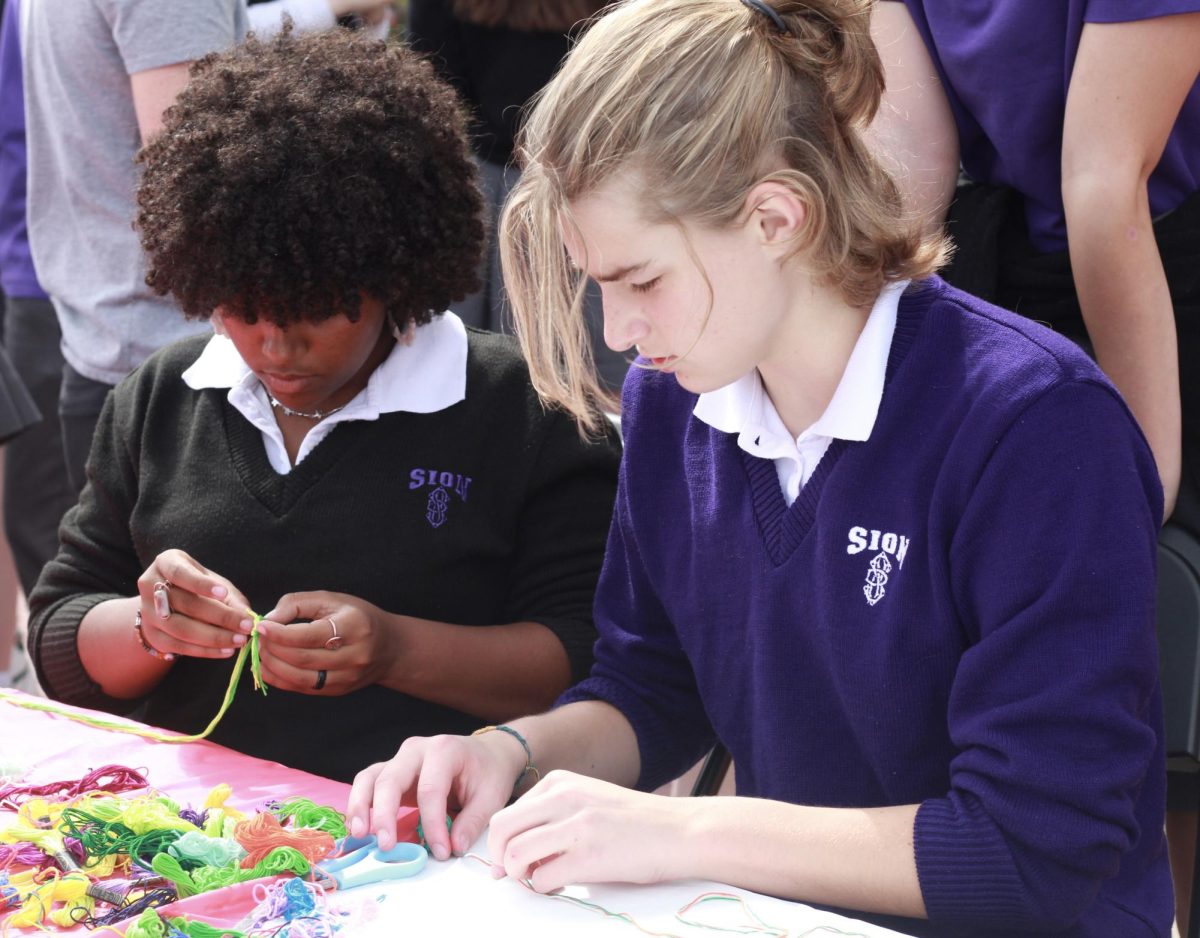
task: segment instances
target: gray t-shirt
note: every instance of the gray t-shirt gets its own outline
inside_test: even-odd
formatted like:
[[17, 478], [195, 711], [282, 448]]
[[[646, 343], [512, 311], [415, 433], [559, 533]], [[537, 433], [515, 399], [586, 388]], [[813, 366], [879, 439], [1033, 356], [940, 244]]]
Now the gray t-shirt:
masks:
[[141, 144], [129, 76], [141, 71], [192, 60], [240, 41], [246, 32], [245, 0], [21, 0], [29, 168], [28, 203], [30, 242], [39, 279], [53, 301], [62, 326], [64, 358], [79, 372], [91, 379], [115, 385], [155, 350], [178, 338], [207, 329], [206, 324], [186, 321], [170, 299], [155, 296], [145, 284], [145, 263], [133, 223], [138, 172], [133, 160]]

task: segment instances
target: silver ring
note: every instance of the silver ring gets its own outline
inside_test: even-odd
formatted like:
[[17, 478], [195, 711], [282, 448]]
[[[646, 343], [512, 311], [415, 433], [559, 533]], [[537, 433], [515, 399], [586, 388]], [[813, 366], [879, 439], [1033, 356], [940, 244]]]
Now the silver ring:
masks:
[[331, 636], [324, 642], [324, 648], [328, 650], [334, 651], [340, 648], [343, 643], [343, 638], [339, 635], [336, 623], [331, 615], [329, 618], [331, 629]]
[[157, 617], [164, 620], [170, 618], [172, 611], [170, 603], [169, 594], [171, 586], [168, 582], [160, 580], [154, 583], [153, 588], [153, 603], [155, 612]]

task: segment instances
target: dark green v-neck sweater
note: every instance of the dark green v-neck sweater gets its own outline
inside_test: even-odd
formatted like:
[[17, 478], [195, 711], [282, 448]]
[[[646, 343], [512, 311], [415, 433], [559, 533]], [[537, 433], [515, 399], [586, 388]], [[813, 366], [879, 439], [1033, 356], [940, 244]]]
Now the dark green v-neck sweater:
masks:
[[[31, 598], [30, 651], [47, 694], [69, 703], [117, 712], [145, 703], [145, 721], [187, 733], [201, 731], [219, 707], [232, 663], [181, 657], [148, 699], [130, 702], [108, 698], [82, 668], [75, 641], [79, 623], [89, 608], [106, 599], [136, 595], [136, 579], [162, 550], [177, 547], [234, 582], [263, 613], [288, 591], [327, 590], [355, 595], [391, 612], [458, 624], [486, 626], [517, 621], [543, 622], [563, 642], [576, 680], [588, 673], [594, 636], [591, 605], [611, 515], [620, 449], [614, 441], [585, 446], [566, 415], [544, 411], [529, 384], [526, 368], [511, 338], [470, 331], [466, 400], [433, 414], [389, 413], [373, 421], [342, 422], [289, 474], [280, 476], [270, 467], [260, 432], [227, 403], [225, 389], [191, 390], [180, 377], [204, 348], [204, 338], [184, 340], [159, 352], [112, 392], [100, 419], [88, 465], [88, 484], [62, 524], [60, 553], [45, 569]], [[267, 697], [251, 693], [247, 674], [231, 709], [211, 739], [240, 751], [346, 781], [367, 764], [390, 757], [406, 736], [470, 731], [480, 719], [376, 685], [336, 698], [271, 690]]]

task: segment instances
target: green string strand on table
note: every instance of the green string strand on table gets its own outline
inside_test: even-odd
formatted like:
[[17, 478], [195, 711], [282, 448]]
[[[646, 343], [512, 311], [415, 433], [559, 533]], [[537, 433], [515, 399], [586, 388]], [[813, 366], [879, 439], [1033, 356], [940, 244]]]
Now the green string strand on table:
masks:
[[311, 829], [326, 832], [336, 839], [341, 839], [347, 836], [348, 832], [343, 814], [332, 807], [319, 805], [308, 799], [298, 797], [283, 802], [272, 812], [281, 821], [291, 820], [293, 827]]
[[200, 734], [178, 735], [164, 733], [135, 725], [110, 721], [73, 712], [50, 703], [35, 700], [0, 692], [0, 700], [24, 709], [49, 713], [95, 728], [138, 736], [160, 742], [172, 744], [189, 743], [207, 738], [220, 722], [233, 702], [240, 677], [247, 659], [251, 660], [251, 671], [254, 689], [266, 694], [268, 689], [261, 676], [260, 641], [257, 625], [263, 618], [252, 611], [246, 610], [253, 618], [255, 626], [246, 644], [242, 646], [234, 663], [227, 689], [221, 707], [208, 725]]

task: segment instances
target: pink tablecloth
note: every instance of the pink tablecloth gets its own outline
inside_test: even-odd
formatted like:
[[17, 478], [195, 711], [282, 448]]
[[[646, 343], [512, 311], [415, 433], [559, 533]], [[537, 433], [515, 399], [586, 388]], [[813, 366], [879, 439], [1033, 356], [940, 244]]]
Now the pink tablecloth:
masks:
[[[51, 714], [23, 709], [3, 699], [4, 695], [35, 701], [42, 700], [6, 690], [0, 698], [0, 765], [25, 767], [24, 783], [35, 784], [81, 778], [88, 770], [112, 763], [140, 769], [154, 786], [180, 804], [199, 808], [209, 792], [220, 783], [228, 783], [234, 792], [226, 804], [248, 812], [259, 809], [268, 800], [301, 796], [344, 811], [350, 786], [271, 762], [247, 756], [207, 741], [184, 744], [165, 744], [136, 736], [97, 729]], [[250, 901], [248, 888], [233, 887], [188, 900], [188, 913], [204, 915], [215, 910], [239, 913]], [[402, 837], [416, 825], [414, 810], [397, 822]], [[117, 718], [75, 708], [64, 708], [110, 720]], [[83, 927], [68, 931], [54, 929], [57, 934], [88, 934]], [[6, 825], [12, 813], [0, 811], [0, 826]], [[13, 934], [46, 934], [30, 930], [13, 929]]]

